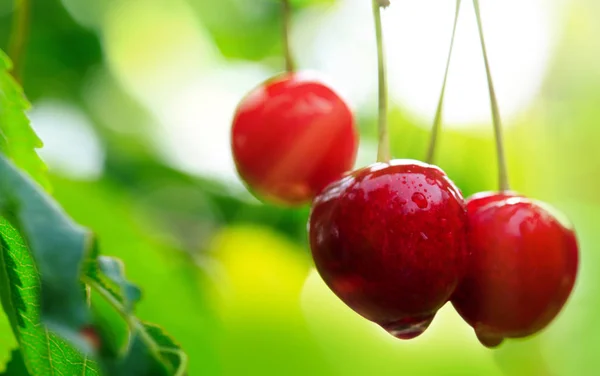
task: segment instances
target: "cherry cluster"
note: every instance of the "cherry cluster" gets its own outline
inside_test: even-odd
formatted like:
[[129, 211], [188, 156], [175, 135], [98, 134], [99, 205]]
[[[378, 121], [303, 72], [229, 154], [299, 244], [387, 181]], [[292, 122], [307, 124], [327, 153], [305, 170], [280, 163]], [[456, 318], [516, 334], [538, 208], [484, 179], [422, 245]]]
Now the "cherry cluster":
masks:
[[303, 74], [288, 72], [263, 83], [243, 99], [236, 112], [232, 129], [232, 149], [238, 172], [250, 190], [260, 198], [273, 203], [295, 206], [313, 202], [309, 222], [309, 238], [315, 265], [325, 282], [337, 296], [360, 315], [378, 324], [394, 336], [403, 339], [415, 338], [426, 330], [441, 307], [450, 301], [457, 311], [474, 330], [481, 343], [489, 347], [496, 347], [506, 338], [521, 338], [535, 334], [547, 326], [561, 310], [573, 289], [578, 269], [578, 247], [574, 229], [550, 206], [506, 189], [476, 194], [465, 200], [461, 192], [443, 170], [433, 164], [403, 159], [382, 160], [369, 166], [352, 171], [358, 146], [358, 134], [351, 110], [333, 90], [321, 82]]

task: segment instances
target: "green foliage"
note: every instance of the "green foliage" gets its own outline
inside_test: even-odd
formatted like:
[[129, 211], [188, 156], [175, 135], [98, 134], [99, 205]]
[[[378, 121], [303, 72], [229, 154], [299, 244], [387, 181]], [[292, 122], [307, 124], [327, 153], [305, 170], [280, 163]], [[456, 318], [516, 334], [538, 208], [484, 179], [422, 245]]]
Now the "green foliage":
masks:
[[[36, 267], [27, 247], [17, 231], [4, 219], [0, 219], [0, 233], [2, 237], [2, 250], [0, 260], [0, 279], [2, 305], [11, 322], [15, 336], [18, 340], [23, 358], [31, 374], [36, 375], [50, 375], [56, 369], [71, 374], [83, 374], [84, 369], [88, 375], [98, 375], [97, 366], [85, 356], [83, 356], [41, 324], [40, 299], [40, 281]], [[77, 293], [83, 295], [80, 288]]]
[[[39, 98], [50, 94], [55, 98], [80, 98], [80, 92], [89, 69], [100, 63], [102, 58], [99, 39], [95, 33], [86, 29], [75, 22], [63, 6], [63, 0], [45, 0], [43, 1], [29, 1], [31, 12], [26, 55], [21, 73], [22, 80], [25, 90], [29, 99], [34, 102]], [[0, 48], [8, 45], [11, 22], [12, 12], [0, 12]], [[1, 2], [10, 3], [10, 0], [2, 0]]]
[[26, 367], [20, 351], [18, 350], [14, 350], [11, 355], [11, 358], [7, 365], [5, 372], [0, 375], [1, 376], [29, 376], [29, 374]]
[[[180, 350], [178, 345], [159, 327], [146, 323], [137, 322], [137, 336], [133, 339], [132, 350], [129, 354], [122, 362], [118, 370], [112, 374], [127, 376], [128, 375], [156, 375], [160, 374], [171, 375], [184, 375], [187, 368], [187, 356]], [[152, 343], [152, 346], [147, 346], [146, 343]]]
[[72, 222], [62, 211], [42, 190], [11, 165], [5, 158], [0, 157], [0, 174], [3, 178], [0, 182], [0, 211], [22, 234], [31, 250], [43, 289], [40, 298], [41, 311], [48, 324], [68, 336], [72, 335], [83, 325], [89, 321], [86, 305], [79, 280], [80, 266], [88, 256], [91, 240], [91, 236], [86, 230]]
[[45, 173], [45, 166], [34, 150], [41, 147], [42, 143], [30, 126], [29, 121], [24, 112], [29, 109], [29, 104], [24, 95], [20, 87], [8, 72], [11, 67], [11, 63], [6, 55], [0, 49], [0, 152], [12, 159], [17, 166], [29, 172], [36, 181], [46, 187], [49, 186]]
[[[181, 350], [163, 333], [142, 324], [129, 313], [127, 307], [139, 298], [139, 290], [124, 279], [122, 266], [110, 258], [104, 258], [100, 263], [92, 257], [97, 256], [97, 250], [93, 242], [85, 241], [85, 231], [69, 222], [68, 218], [25, 176], [13, 167], [5, 158], [0, 156], [0, 174], [5, 178], [0, 181], [0, 197], [12, 197], [12, 200], [0, 200], [0, 212], [12, 215], [8, 217], [21, 230], [29, 246], [29, 250], [15, 229], [5, 222], [1, 229], [3, 241], [2, 273], [2, 303], [20, 343], [25, 363], [32, 374], [39, 375], [51, 374], [56, 370], [69, 374], [83, 373], [92, 375], [98, 373], [98, 367], [84, 354], [93, 351], [80, 333], [82, 328], [91, 324], [90, 311], [87, 306], [80, 279], [110, 302], [128, 321], [134, 337], [131, 347], [124, 360], [95, 354], [102, 368], [112, 375], [129, 375], [133, 374], [164, 375], [181, 374], [185, 369], [185, 362], [173, 361], [173, 355], [183, 357]], [[77, 349], [71, 347], [48, 328], [68, 339]], [[144, 373], [130, 373], [139, 365], [144, 365]], [[27, 261], [30, 251], [34, 256], [35, 263]], [[82, 264], [87, 275], [79, 276]], [[110, 275], [103, 275], [102, 270], [108, 271]]]
[[[182, 375], [186, 369], [185, 356], [173, 340], [155, 326], [141, 323], [132, 315], [134, 304], [141, 298], [141, 290], [125, 279], [123, 265], [112, 257], [100, 257], [96, 241], [90, 232], [73, 222], [42, 188], [3, 155], [21, 162], [21, 166], [34, 176], [44, 176], [31, 159], [38, 158], [33, 148], [41, 146], [24, 113], [25, 103], [20, 87], [8, 76], [9, 60], [0, 54], [2, 60], [0, 110], [3, 140], [0, 158], [0, 216], [0, 248], [0, 298], [20, 348], [8, 366], [15, 369], [21, 362], [30, 374], [38, 376], [60, 374], [99, 375], [101, 370], [110, 375]], [[133, 339], [124, 355], [117, 349], [106, 348], [107, 322], [91, 312], [89, 304], [90, 288], [109, 303], [127, 322]], [[95, 344], [86, 333], [90, 329], [99, 335], [100, 349], [95, 349]]]
[[161, 327], [148, 323], [142, 323], [143, 329], [147, 335], [153, 339], [153, 342], [157, 344], [157, 349], [165, 360], [165, 363], [172, 369], [177, 370], [186, 369], [187, 357], [179, 348], [179, 345], [173, 341], [173, 340]]
[[141, 290], [136, 286], [128, 281], [124, 274], [124, 264], [119, 260], [111, 257], [101, 256], [95, 256], [95, 262], [91, 262], [88, 269], [85, 273], [87, 277], [103, 289], [109, 292], [114, 299], [122, 306], [124, 311], [128, 313], [132, 312], [135, 304], [141, 299]]
[[[266, 57], [281, 56], [282, 49], [281, 36], [281, 0], [259, 0], [255, 1], [239, 0], [223, 0], [216, 2], [201, 0], [191, 0], [192, 5], [197, 9], [198, 16], [210, 33], [223, 55], [229, 58], [242, 58], [252, 60], [261, 60]], [[300, 10], [305, 7], [318, 4], [332, 4], [336, 0], [292, 0], [291, 4], [294, 11]], [[227, 14], [228, 22], [223, 22], [222, 14]]]
[[[195, 248], [181, 248], [177, 238], [161, 236], [165, 230], [151, 219], [156, 216], [140, 203], [147, 202], [148, 191], [142, 189], [130, 192], [106, 179], [95, 181], [76, 181], [55, 176], [52, 181], [57, 197], [69, 214], [79, 222], [95, 229], [102, 242], [102, 248], [128, 265], [128, 276], [144, 287], [144, 297], [139, 303], [136, 309], [138, 317], [144, 320], [159, 323], [180, 342], [190, 359], [189, 375], [221, 374], [217, 343], [220, 323], [215, 318], [215, 313], [208, 299], [206, 288], [209, 282], [204, 264], [196, 263], [191, 255], [184, 251], [193, 252]], [[149, 179], [147, 189], [156, 181]], [[92, 290], [92, 308], [95, 295]], [[212, 263], [210, 259], [206, 256], [206, 263]], [[195, 216], [196, 221], [202, 217]]]
[[[107, 161], [106, 170], [108, 179], [127, 193], [130, 201], [145, 207], [151, 217], [161, 219], [159, 226], [173, 232], [179, 240], [193, 237], [199, 232], [197, 227], [191, 228], [194, 233], [190, 234], [190, 227], [187, 223], [194, 222], [208, 223], [212, 226], [241, 223], [266, 225], [273, 228], [300, 243], [306, 243], [306, 219], [309, 213], [309, 208], [290, 209], [267, 205], [234, 196], [227, 192], [228, 188], [224, 184], [206, 179], [191, 177], [168, 166], [151, 155], [137, 153], [133, 150], [120, 149], [112, 151]], [[170, 187], [161, 191], [154, 190], [158, 186]]]
[[12, 332], [10, 323], [3, 310], [0, 309], [0, 373], [4, 372], [6, 365], [11, 358], [11, 354], [14, 349], [18, 347], [16, 340]]

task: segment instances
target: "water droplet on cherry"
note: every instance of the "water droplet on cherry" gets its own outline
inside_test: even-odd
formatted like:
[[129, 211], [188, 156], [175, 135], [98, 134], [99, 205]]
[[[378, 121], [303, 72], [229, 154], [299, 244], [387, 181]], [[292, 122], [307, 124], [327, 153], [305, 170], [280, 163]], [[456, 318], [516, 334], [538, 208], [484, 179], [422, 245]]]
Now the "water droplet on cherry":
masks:
[[414, 203], [421, 209], [424, 209], [428, 207], [428, 202], [426, 198], [423, 194], [419, 192], [414, 192], [411, 198]]
[[477, 337], [480, 343], [484, 346], [488, 348], [495, 348], [499, 346], [504, 340], [504, 338], [500, 336], [485, 333], [477, 332]]
[[417, 337], [426, 331], [426, 330], [430, 325], [434, 318], [435, 314], [413, 318], [406, 318], [387, 324], [381, 326], [390, 334], [398, 339], [409, 340]]

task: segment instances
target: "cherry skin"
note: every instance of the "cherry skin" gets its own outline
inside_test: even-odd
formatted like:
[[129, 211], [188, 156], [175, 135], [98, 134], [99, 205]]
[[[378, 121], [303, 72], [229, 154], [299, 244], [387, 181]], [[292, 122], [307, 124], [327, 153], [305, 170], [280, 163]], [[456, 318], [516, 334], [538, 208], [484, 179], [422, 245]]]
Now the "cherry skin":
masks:
[[101, 340], [99, 335], [97, 331], [94, 327], [90, 325], [91, 326], [87, 326], [83, 327], [80, 331], [80, 334], [88, 343], [94, 350], [99, 350], [101, 347]]
[[467, 245], [469, 252], [467, 272], [452, 298], [452, 302], [457, 311], [474, 329], [481, 343], [488, 347], [496, 347], [506, 338], [521, 338], [535, 334], [547, 326], [562, 309], [574, 286], [578, 267], [578, 247], [575, 232], [571, 226], [562, 222], [561, 215], [555, 215], [555, 210], [545, 204], [509, 193], [489, 193], [479, 194], [467, 200]]
[[315, 198], [309, 222], [309, 234], [312, 253], [317, 269], [326, 283], [338, 297], [359, 314], [383, 327], [391, 334], [402, 339], [414, 338], [425, 331], [439, 309], [448, 301], [464, 272], [466, 257], [465, 230], [466, 212], [461, 192], [439, 167], [411, 160], [394, 160], [388, 163], [377, 163], [356, 171], [329, 186]]
[[232, 150], [238, 173], [252, 192], [258, 197], [270, 202], [290, 206], [301, 205], [311, 201], [318, 192], [328, 184], [338, 179], [354, 165], [358, 144], [358, 135], [352, 113], [344, 101], [329, 87], [305, 74], [285, 73], [270, 80], [251, 91], [240, 103], [235, 114], [232, 129]]
[[467, 213], [474, 213], [482, 207], [498, 201], [514, 197], [522, 197], [517, 192], [511, 191], [496, 192], [490, 191], [486, 191], [477, 193], [469, 197], [466, 201]]

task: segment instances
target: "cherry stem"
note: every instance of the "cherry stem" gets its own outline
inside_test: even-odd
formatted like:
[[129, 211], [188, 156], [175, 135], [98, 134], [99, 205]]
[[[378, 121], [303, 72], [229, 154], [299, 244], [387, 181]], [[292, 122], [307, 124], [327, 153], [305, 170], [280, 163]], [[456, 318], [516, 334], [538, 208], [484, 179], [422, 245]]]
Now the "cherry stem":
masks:
[[8, 54], [12, 61], [13, 65], [12, 70], [12, 74], [16, 81], [20, 81], [20, 75], [23, 63], [24, 54], [29, 32], [29, 27], [30, 5], [29, 0], [14, 0], [14, 12], [8, 50]]
[[372, 0], [373, 12], [376, 36], [378, 64], [378, 135], [379, 133], [377, 160], [379, 162], [388, 162], [391, 158], [388, 130], [387, 118], [388, 96], [387, 90], [386, 67], [385, 61], [383, 37], [381, 19], [381, 8], [389, 5], [389, 1], [385, 0]]
[[290, 0], [282, 0], [282, 19], [283, 29], [282, 33], [283, 39], [283, 44], [285, 64], [285, 68], [287, 72], [291, 73], [295, 71], [295, 63], [291, 52], [290, 41], [291, 17], [291, 7]]
[[484, 37], [480, 12], [479, 0], [473, 0], [478, 25], [479, 33], [486, 71], [492, 114], [498, 162], [499, 184], [499, 191], [507, 191], [510, 189], [509, 184], [507, 166], [503, 142], [500, 114], [490, 69], [485, 42]]
[[442, 115], [445, 92], [448, 74], [454, 43], [457, 24], [461, 2], [463, 0], [457, 0], [453, 28], [445, 70], [442, 87], [432, 128], [430, 141], [425, 161], [428, 163], [433, 163], [439, 134], [441, 129]]

